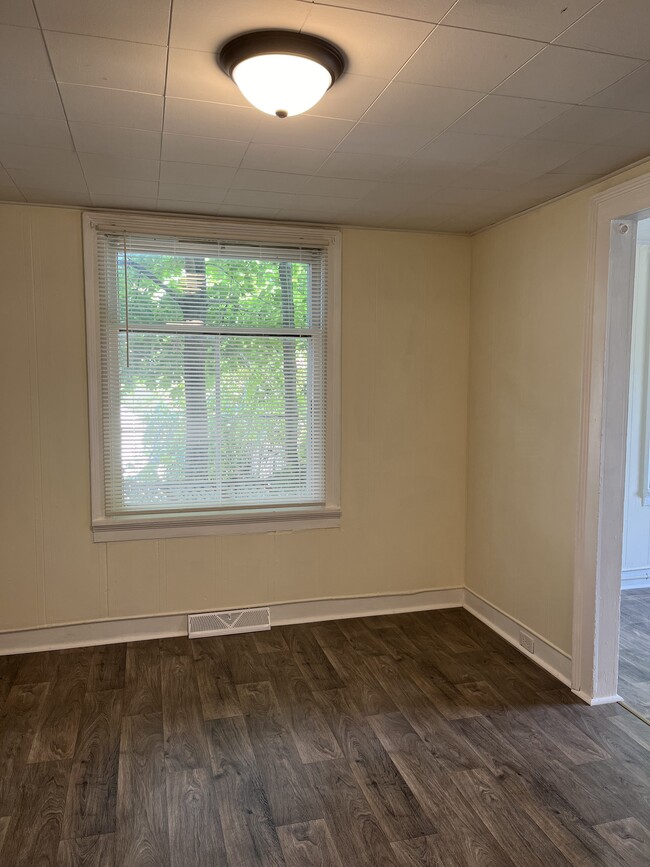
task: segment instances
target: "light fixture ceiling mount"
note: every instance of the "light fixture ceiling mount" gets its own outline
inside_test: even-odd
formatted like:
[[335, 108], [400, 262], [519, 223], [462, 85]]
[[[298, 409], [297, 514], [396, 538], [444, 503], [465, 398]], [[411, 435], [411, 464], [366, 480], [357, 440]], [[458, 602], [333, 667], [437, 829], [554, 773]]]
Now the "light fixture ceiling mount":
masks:
[[223, 45], [217, 55], [220, 68], [232, 78], [248, 101], [263, 112], [282, 118], [302, 113], [315, 105], [345, 70], [345, 57], [338, 47], [320, 37], [295, 31], [265, 30], [245, 33], [233, 38]]

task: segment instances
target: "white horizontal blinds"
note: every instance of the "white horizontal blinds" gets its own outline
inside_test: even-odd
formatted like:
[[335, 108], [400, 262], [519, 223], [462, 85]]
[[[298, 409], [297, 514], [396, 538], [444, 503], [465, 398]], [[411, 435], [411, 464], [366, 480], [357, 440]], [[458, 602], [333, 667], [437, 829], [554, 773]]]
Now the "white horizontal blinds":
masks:
[[129, 513], [169, 512], [325, 503], [325, 347], [327, 256], [326, 248], [225, 241], [204, 241], [173, 237], [105, 231], [98, 233], [98, 271], [100, 298], [105, 509], [107, 516]]

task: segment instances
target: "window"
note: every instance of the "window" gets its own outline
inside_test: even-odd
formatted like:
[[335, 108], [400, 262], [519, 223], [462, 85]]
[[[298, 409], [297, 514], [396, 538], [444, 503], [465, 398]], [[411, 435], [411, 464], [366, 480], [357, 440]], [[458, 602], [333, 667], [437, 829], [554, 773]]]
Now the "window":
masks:
[[188, 219], [86, 214], [85, 229], [91, 428], [93, 525], [95, 539], [103, 540], [337, 524], [338, 510], [338, 233], [314, 229]]

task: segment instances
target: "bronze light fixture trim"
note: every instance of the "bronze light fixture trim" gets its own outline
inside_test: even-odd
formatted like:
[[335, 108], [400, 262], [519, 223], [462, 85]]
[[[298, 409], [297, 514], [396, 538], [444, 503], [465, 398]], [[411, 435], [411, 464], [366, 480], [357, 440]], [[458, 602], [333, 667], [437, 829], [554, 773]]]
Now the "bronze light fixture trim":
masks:
[[225, 74], [232, 78], [248, 101], [263, 112], [282, 118], [302, 113], [315, 105], [342, 74], [346, 64], [344, 53], [332, 43], [319, 37], [301, 32], [280, 30], [260, 30], [241, 34], [226, 42], [217, 53], [218, 63]]

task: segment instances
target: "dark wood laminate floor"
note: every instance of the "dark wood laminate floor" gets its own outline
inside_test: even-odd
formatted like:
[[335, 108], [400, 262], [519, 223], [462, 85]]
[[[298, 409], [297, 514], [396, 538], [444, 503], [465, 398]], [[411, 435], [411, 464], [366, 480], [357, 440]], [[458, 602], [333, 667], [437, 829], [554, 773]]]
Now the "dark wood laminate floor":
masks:
[[650, 589], [624, 590], [621, 595], [621, 617], [619, 667], [619, 694], [631, 707], [650, 720]]
[[618, 705], [591, 708], [463, 610], [453, 610], [275, 628], [271, 632], [190, 641], [185, 638], [0, 658], [0, 863], [5, 867], [74, 867], [419, 867], [601, 865], [647, 865], [650, 851], [650, 728]]

